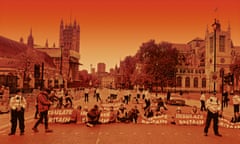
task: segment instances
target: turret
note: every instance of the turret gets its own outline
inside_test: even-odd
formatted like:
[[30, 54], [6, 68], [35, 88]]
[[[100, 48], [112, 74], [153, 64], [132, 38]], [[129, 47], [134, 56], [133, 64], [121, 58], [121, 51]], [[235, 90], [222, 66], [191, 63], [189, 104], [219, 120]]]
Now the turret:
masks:
[[32, 48], [33, 48], [34, 44], [34, 40], [32, 34], [32, 28], [30, 31], [30, 35], [28, 37], [27, 45]]

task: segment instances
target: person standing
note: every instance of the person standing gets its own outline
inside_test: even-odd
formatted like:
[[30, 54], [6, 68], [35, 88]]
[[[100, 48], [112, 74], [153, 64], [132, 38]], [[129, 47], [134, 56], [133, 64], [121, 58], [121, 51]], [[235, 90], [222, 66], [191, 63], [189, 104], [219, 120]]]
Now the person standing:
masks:
[[219, 133], [218, 128], [218, 119], [221, 108], [220, 101], [219, 103], [218, 97], [217, 99], [215, 92], [214, 94], [210, 96], [208, 100], [206, 102], [207, 113], [206, 124], [204, 129], [204, 133], [206, 137], [208, 135], [208, 131], [212, 118], [213, 120], [213, 124], [214, 134], [217, 136], [221, 137], [222, 135]]
[[40, 118], [38, 120], [35, 124], [33, 128], [31, 129], [35, 132], [38, 132], [38, 129], [37, 128], [39, 124], [44, 120], [42, 119], [46, 120], [44, 122], [45, 129], [45, 132], [52, 132], [52, 130], [48, 128], [48, 111], [51, 104], [51, 102], [48, 98], [48, 94], [50, 94], [46, 91], [48, 90], [43, 90], [45, 91], [40, 92], [38, 96], [37, 95], [38, 106], [38, 110], [40, 114]]
[[167, 94], [167, 101], [169, 101], [171, 97], [171, 93], [168, 89]]
[[37, 119], [38, 119], [38, 113], [39, 115], [38, 109], [38, 105], [37, 96], [35, 99], [35, 111], [34, 118]]
[[228, 97], [228, 93], [225, 89], [222, 95], [223, 97], [223, 107], [228, 107], [228, 103], [229, 99]]
[[125, 90], [124, 99], [124, 103], [127, 104], [129, 103], [129, 91], [127, 90]]
[[12, 136], [10, 135], [15, 135], [17, 125], [17, 121], [19, 121], [20, 135], [24, 135], [25, 126], [24, 121], [24, 115], [25, 109], [27, 104], [25, 98], [21, 95], [21, 91], [19, 90], [17, 90], [17, 94], [13, 97], [11, 97], [9, 105], [11, 110], [11, 132], [7, 135]]
[[206, 98], [204, 92], [201, 92], [200, 101], [201, 105], [200, 110], [202, 111], [206, 111], [206, 107], [205, 104]]
[[96, 99], [97, 103], [99, 101], [101, 101], [100, 93], [100, 89], [98, 88], [96, 88]]
[[234, 122], [236, 122], [238, 120], [239, 112], [240, 98], [239, 93], [237, 90], [232, 98], [234, 111]]
[[87, 88], [85, 88], [84, 91], [85, 92], [84, 97], [84, 102], [87, 103], [89, 98], [89, 89]]

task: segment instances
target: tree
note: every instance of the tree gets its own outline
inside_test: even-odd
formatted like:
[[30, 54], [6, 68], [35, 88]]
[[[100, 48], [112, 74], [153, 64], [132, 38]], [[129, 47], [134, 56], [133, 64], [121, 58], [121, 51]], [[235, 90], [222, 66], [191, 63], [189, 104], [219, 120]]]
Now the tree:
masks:
[[163, 87], [168, 86], [168, 82], [171, 81], [175, 81], [176, 66], [178, 62], [178, 51], [175, 49], [173, 49], [171, 44], [169, 43], [163, 42], [159, 44], [156, 44], [154, 40], [150, 40], [149, 42], [143, 44], [140, 48], [136, 55], [137, 61], [142, 64], [143, 68], [142, 67], [142, 72], [145, 73], [145, 74], [149, 81], [149, 84], [151, 84], [157, 87], [160, 86], [162, 91], [163, 91]]
[[129, 85], [130, 86], [132, 85], [131, 80], [132, 74], [133, 74], [136, 67], [136, 61], [135, 57], [129, 56], [128, 56], [121, 62], [120, 67], [120, 73], [122, 77], [122, 84], [125, 84], [129, 89]]

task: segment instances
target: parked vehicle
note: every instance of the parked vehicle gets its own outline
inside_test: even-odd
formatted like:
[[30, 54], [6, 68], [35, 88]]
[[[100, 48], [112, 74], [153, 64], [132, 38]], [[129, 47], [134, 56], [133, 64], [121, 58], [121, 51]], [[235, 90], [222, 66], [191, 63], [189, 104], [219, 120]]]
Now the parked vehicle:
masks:
[[174, 105], [185, 106], [186, 104], [186, 100], [181, 96], [172, 96], [169, 98], [171, 99], [165, 102], [170, 105]]

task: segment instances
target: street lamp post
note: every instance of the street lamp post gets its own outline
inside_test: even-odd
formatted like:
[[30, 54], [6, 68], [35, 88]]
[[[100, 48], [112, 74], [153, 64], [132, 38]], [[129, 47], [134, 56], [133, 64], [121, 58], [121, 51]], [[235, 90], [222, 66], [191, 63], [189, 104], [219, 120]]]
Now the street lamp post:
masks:
[[[212, 24], [214, 31], [214, 73], [216, 73], [216, 34], [217, 26], [218, 24], [216, 18], [213, 24]], [[215, 94], [216, 90], [216, 81], [214, 81], [214, 89], [213, 91]]]

